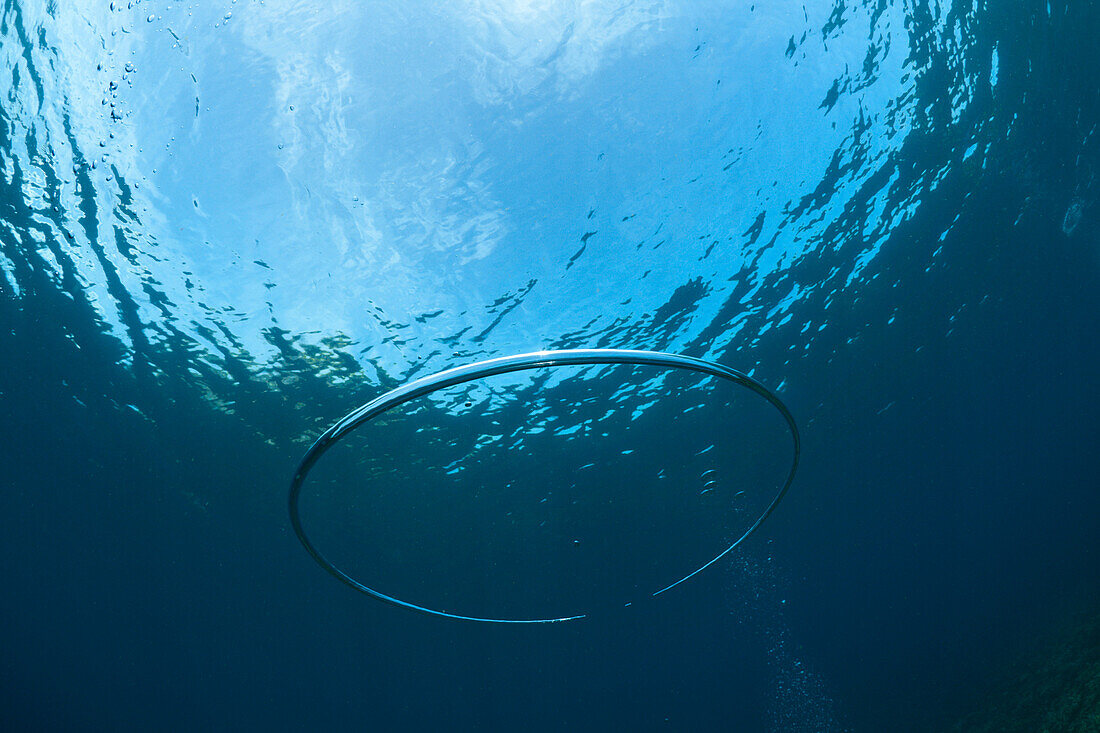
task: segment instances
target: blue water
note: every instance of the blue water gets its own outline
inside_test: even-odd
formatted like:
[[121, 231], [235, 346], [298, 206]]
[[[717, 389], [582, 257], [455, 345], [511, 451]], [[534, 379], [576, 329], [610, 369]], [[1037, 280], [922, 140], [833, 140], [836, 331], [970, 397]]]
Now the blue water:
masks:
[[[1005, 664], [1073, 616], [1100, 608], [1100, 502], [1096, 490], [1100, 284], [1100, 7], [1094, 3], [678, 2], [655, 0], [397, 2], [4, 0], [0, 13], [0, 720], [9, 731], [226, 730], [580, 730], [917, 731], [942, 729], [976, 706]], [[774, 413], [733, 389], [626, 367], [562, 370], [453, 389], [368, 426], [324, 459], [303, 496], [304, 519], [328, 552], [383, 591], [464, 613], [594, 610], [585, 621], [517, 629], [456, 622], [379, 604], [326, 576], [296, 541], [286, 513], [287, 489], [297, 462], [319, 432], [359, 405], [413, 378], [488, 358], [557, 347], [647, 349], [705, 358], [751, 374], [788, 404], [802, 429], [803, 457], [793, 489], [763, 526], [726, 558], [675, 589], [626, 608], [711, 558], [745, 530], [781, 484], [791, 445]]]

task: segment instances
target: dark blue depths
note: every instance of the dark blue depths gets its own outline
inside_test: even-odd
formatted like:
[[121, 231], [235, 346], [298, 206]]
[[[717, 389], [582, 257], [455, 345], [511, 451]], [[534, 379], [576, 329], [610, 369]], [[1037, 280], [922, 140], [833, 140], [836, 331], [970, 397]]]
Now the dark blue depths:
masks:
[[[906, 132], [891, 153], [869, 164], [879, 126], [860, 112], [818, 182], [760, 215], [727, 211], [664, 235], [684, 242], [725, 230], [750, 257], [715, 280], [693, 269], [671, 287], [635, 285], [660, 302], [628, 319], [608, 301], [609, 320], [542, 327], [536, 307], [544, 282], [469, 297], [487, 322], [409, 339], [429, 365], [386, 357], [385, 344], [436, 316], [388, 312], [368, 335], [295, 328], [272, 296], [270, 322], [210, 308], [205, 321], [186, 309], [206, 296], [156, 280], [142, 258], [140, 189], [117, 164], [109, 181], [62, 99], [53, 140], [28, 121], [24, 94], [49, 98], [52, 23], [55, 12], [8, 0], [2, 22], [8, 94], [0, 103], [0, 238], [4, 276], [0, 281], [0, 553], [4, 593], [0, 594], [0, 720], [6, 730], [937, 730], [979, 705], [1005, 665], [1075, 614], [1098, 612], [1100, 508], [1095, 479], [1100, 401], [1096, 315], [1100, 312], [1100, 61], [1094, 43], [1100, 16], [1092, 3], [908, 5], [892, 42], [907, 44]], [[457, 623], [385, 607], [342, 587], [315, 567], [291, 534], [284, 509], [288, 479], [311, 437], [357, 404], [411, 377], [522, 347], [660, 348], [718, 359], [779, 389], [803, 427], [803, 464], [789, 499], [731, 559], [643, 607], [574, 624], [508, 629]], [[575, 273], [600, 255], [596, 218], [582, 202], [571, 241], [546, 246], [561, 272]], [[875, 78], [875, 55], [862, 72], [854, 68], [823, 89], [815, 114], [826, 116]], [[784, 229], [815, 237], [784, 269], [753, 276]], [[853, 14], [890, 14], [886, 3], [851, 8], [839, 2], [810, 36], [831, 39]], [[700, 49], [724, 43], [720, 25], [683, 31]], [[795, 283], [792, 322], [772, 310]], [[503, 339], [512, 318], [539, 337]], [[883, 221], [891, 226], [869, 258], [864, 246]], [[690, 250], [664, 245], [673, 272]], [[656, 537], [640, 554], [676, 545], [673, 537]], [[69, 150], [75, 165], [51, 161], [50, 150]], [[601, 205], [599, 181], [578, 182]], [[101, 274], [94, 294], [83, 266]]]

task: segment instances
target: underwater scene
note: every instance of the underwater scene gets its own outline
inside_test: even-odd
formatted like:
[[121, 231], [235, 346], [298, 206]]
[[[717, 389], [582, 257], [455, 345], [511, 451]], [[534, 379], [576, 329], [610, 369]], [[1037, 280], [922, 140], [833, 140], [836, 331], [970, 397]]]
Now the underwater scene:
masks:
[[1089, 0], [327, 0], [0, 0], [0, 729], [10, 731], [744, 731], [749, 732], [1100, 731], [1100, 3]]

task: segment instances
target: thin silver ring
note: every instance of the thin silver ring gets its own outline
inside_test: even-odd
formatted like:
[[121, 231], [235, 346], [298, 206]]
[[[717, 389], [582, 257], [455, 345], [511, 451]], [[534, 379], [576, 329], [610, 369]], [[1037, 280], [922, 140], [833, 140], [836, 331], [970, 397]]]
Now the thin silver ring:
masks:
[[756, 530], [775, 509], [793, 482], [800, 456], [800, 436], [794, 418], [786, 406], [770, 391], [747, 375], [719, 364], [691, 357], [658, 352], [611, 349], [542, 351], [492, 359], [448, 370], [416, 380], [390, 391], [354, 410], [325, 431], [304, 454], [291, 482], [288, 501], [291, 524], [300, 542], [318, 564], [337, 579], [351, 587], [386, 603], [446, 618], [489, 623], [525, 624], [562, 622], [586, 618], [588, 614], [546, 618], [515, 619], [466, 616], [420, 606], [385, 594], [360, 583], [328, 560], [311, 542], [305, 532], [299, 514], [299, 496], [307, 474], [325, 452], [342, 437], [361, 425], [391, 409], [417, 398], [448, 387], [500, 374], [555, 366], [620, 364], [663, 367], [697, 372], [728, 380], [751, 390], [773, 405], [784, 418], [793, 438], [793, 455], [791, 467], [781, 489], [758, 519], [735, 541], [712, 559], [679, 580], [651, 594], [657, 596], [687, 580], [721, 559]]

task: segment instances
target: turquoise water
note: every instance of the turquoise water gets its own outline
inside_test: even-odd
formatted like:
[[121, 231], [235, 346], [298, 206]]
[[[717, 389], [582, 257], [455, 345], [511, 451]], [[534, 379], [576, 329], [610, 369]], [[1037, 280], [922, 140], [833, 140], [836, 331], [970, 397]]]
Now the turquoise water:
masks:
[[[464, 0], [451, 3], [264, 0], [67, 2], [5, 0], [0, 10], [0, 532], [3, 713], [7, 730], [461, 730], [928, 730], [950, 726], [1015, 651], [1074, 613], [1097, 608], [1099, 506], [1095, 491], [1098, 389], [1100, 78], [1093, 40], [1100, 23], [1094, 3], [868, 3]], [[804, 458], [792, 491], [759, 531], [708, 571], [644, 604], [635, 603], [721, 552], [768, 506], [790, 461], [789, 437], [774, 410], [711, 381], [626, 367], [554, 370], [457, 386], [365, 427], [321, 462], [303, 493], [303, 517], [325, 551], [387, 593], [469, 614], [599, 610], [583, 622], [507, 631], [417, 615], [361, 596], [321, 571], [296, 541], [286, 512], [287, 490], [298, 460], [323, 429], [368, 400], [420, 376], [490, 358], [564, 348], [647, 349], [704, 358], [750, 374], [788, 404], [802, 431]]]

